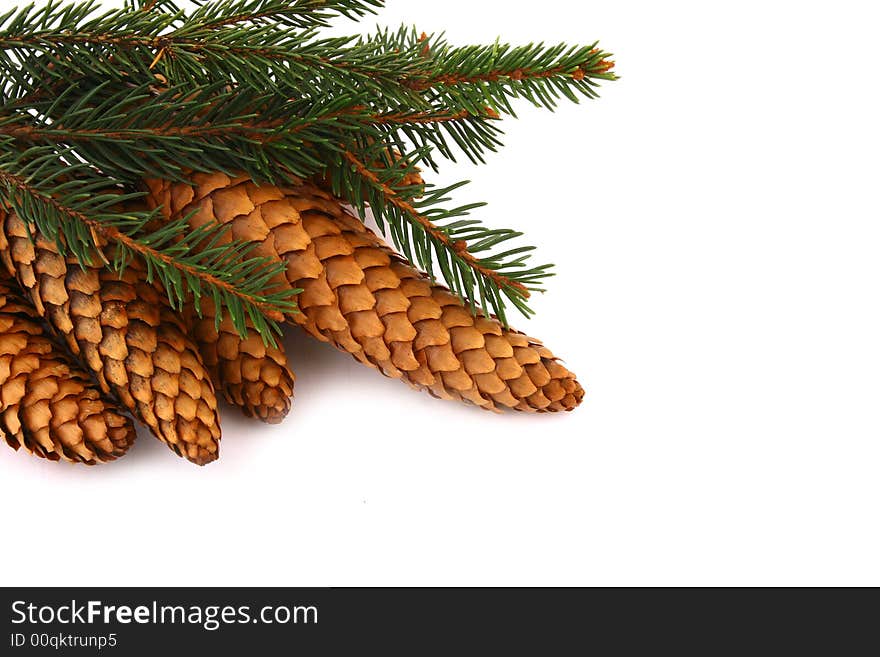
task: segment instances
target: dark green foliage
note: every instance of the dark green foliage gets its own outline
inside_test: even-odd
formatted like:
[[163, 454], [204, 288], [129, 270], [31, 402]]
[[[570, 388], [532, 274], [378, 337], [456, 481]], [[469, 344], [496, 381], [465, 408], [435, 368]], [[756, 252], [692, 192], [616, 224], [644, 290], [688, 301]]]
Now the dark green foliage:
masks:
[[[319, 32], [336, 15], [356, 19], [381, 7], [381, 0], [213, 0], [186, 14], [170, 0], [129, 0], [123, 9], [103, 10], [95, 0], [65, 6], [56, 2], [12, 10], [0, 18], [0, 171], [7, 203], [77, 256], [93, 251], [92, 231], [69, 221], [72, 211], [127, 237], [117, 267], [133, 256], [142, 257], [178, 303], [189, 294], [211, 294], [241, 327], [245, 314], [290, 312], [284, 299], [259, 288], [272, 278], [264, 263], [241, 257], [244, 244], [220, 251], [215, 235], [185, 234], [177, 223], [155, 231], [152, 217], [113, 214], [121, 195], [136, 192], [143, 177], [181, 178], [191, 171], [245, 172], [258, 181], [280, 182], [293, 178], [321, 177], [364, 216], [369, 207], [407, 259], [443, 280], [473, 306], [503, 315], [506, 302], [528, 314], [526, 299], [550, 273], [548, 265], [529, 265], [531, 247], [510, 245], [519, 232], [488, 228], [467, 214], [479, 205], [446, 208], [449, 196], [460, 184], [445, 189], [410, 185], [409, 176], [419, 167], [438, 168], [438, 157], [454, 160], [459, 153], [477, 163], [501, 145], [500, 116], [514, 114], [512, 101], [520, 98], [552, 110], [561, 99], [595, 98], [599, 81], [614, 79], [608, 54], [594, 46], [451, 46], [442, 38], [404, 29], [351, 38], [325, 38]], [[242, 292], [230, 295], [227, 287], [207, 284], [209, 271]], [[259, 320], [261, 333], [271, 324]]]

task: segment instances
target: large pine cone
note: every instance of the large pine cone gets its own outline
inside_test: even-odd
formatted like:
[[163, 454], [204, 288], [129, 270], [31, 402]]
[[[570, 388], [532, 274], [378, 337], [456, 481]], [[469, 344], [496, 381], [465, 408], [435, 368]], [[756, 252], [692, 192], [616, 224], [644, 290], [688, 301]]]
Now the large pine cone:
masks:
[[204, 464], [218, 458], [220, 430], [214, 391], [196, 346], [188, 335], [179, 315], [169, 307], [160, 291], [145, 280], [144, 271], [137, 261], [132, 261], [121, 276], [100, 265], [82, 268], [73, 259], [60, 256], [55, 244], [38, 234], [32, 239], [24, 222], [13, 213], [0, 213], [0, 257], [10, 273], [14, 274], [37, 311], [61, 337], [71, 351], [94, 375], [102, 390], [113, 394], [176, 453], [198, 464]]
[[20, 296], [14, 281], [6, 272], [0, 271], [0, 431], [8, 444], [16, 450], [22, 447], [30, 453], [52, 460], [63, 460], [91, 465], [115, 459], [125, 453], [137, 436], [131, 420], [120, 412], [116, 405], [103, 397], [82, 369], [46, 336], [34, 309]]
[[581, 402], [584, 392], [573, 376], [540, 342], [502, 326], [496, 319], [472, 315], [457, 297], [417, 271], [351, 214], [340, 200], [307, 182], [294, 187], [258, 186], [245, 177], [233, 179], [223, 174], [196, 174], [190, 183], [148, 181], [152, 206], [161, 206], [169, 219], [191, 214], [193, 227], [210, 222], [231, 223], [230, 238], [259, 242], [255, 253], [285, 261], [287, 283], [304, 291], [296, 299], [300, 311], [290, 318], [314, 336], [352, 354], [358, 360], [442, 398], [457, 398], [491, 410], [501, 407], [540, 412], [571, 410]]

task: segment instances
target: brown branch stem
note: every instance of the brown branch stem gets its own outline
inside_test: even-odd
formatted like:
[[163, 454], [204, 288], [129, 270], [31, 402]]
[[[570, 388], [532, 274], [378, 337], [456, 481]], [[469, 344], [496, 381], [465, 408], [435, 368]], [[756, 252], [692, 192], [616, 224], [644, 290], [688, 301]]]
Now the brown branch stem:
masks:
[[24, 141], [35, 141], [39, 139], [56, 139], [60, 141], [92, 141], [98, 138], [117, 140], [134, 140], [149, 137], [211, 137], [237, 135], [250, 138], [264, 134], [263, 130], [269, 130], [279, 127], [282, 123], [281, 119], [250, 124], [223, 127], [209, 124], [201, 126], [196, 125], [173, 127], [119, 129], [111, 131], [95, 129], [69, 129], [60, 124], [51, 127], [0, 125], [0, 134]]
[[462, 240], [455, 241], [428, 219], [422, 215], [418, 211], [412, 204], [401, 198], [395, 190], [385, 183], [350, 151], [344, 149], [343, 154], [348, 162], [353, 165], [359, 174], [380, 190], [388, 202], [407, 214], [423, 228], [425, 232], [451, 250], [473, 270], [496, 283], [500, 288], [509, 287], [517, 289], [525, 298], [529, 297], [529, 291], [524, 285], [482, 265], [476, 257], [468, 251], [466, 242]]
[[[457, 75], [453, 74], [435, 75], [429, 72], [414, 72], [400, 82], [416, 91], [424, 91], [438, 85], [449, 86], [487, 82], [497, 82], [505, 78], [515, 81], [545, 79], [554, 77], [568, 73], [576, 80], [581, 80], [591, 73], [603, 74], [609, 72], [614, 66], [614, 62], [603, 59], [591, 64], [586, 62], [580, 65], [572, 72], [569, 67], [556, 67], [544, 70], [535, 70], [520, 68], [506, 70], [499, 69], [472, 75]], [[596, 55], [598, 50], [593, 50], [590, 54]]]

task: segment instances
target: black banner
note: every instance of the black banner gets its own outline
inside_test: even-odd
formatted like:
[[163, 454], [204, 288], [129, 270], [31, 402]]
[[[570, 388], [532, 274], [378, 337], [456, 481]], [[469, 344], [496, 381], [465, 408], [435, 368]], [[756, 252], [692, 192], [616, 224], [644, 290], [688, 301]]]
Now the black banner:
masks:
[[805, 640], [813, 649], [825, 647], [839, 653], [847, 644], [860, 645], [861, 634], [873, 626], [873, 605], [863, 603], [861, 592], [840, 590], [528, 589], [456, 589], [136, 588], [50, 588], [12, 589], [0, 589], [4, 635], [0, 641], [0, 654], [12, 655], [38, 652], [129, 655], [153, 651], [215, 650], [232, 651], [257, 650], [257, 654], [349, 654], [367, 651], [388, 654], [420, 654], [441, 648], [453, 654], [499, 654], [500, 649], [515, 649], [517, 653], [548, 655], [581, 653], [601, 644], [607, 652], [627, 654], [634, 649], [739, 647], [751, 651], [786, 650]]

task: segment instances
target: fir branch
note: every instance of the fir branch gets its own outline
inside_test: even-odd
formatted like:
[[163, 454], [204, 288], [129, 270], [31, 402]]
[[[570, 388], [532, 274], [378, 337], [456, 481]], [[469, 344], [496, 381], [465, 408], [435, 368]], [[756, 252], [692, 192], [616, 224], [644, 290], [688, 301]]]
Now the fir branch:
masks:
[[490, 107], [485, 107], [478, 114], [468, 110], [450, 111], [441, 107], [425, 111], [397, 111], [374, 114], [368, 117], [368, 121], [385, 136], [384, 138], [396, 144], [400, 150], [407, 150], [406, 143], [411, 144], [414, 148], [425, 152], [425, 162], [437, 171], [437, 162], [432, 156], [433, 147], [444, 157], [452, 161], [456, 161], [455, 152], [448, 139], [474, 163], [483, 163], [486, 151], [494, 152], [503, 145], [500, 139], [502, 132], [497, 124], [501, 116]]
[[[514, 115], [513, 99], [522, 98], [552, 111], [561, 99], [596, 98], [599, 83], [615, 79], [609, 54], [595, 46], [492, 45], [452, 47], [441, 38], [402, 28], [359, 38], [319, 38], [318, 31], [334, 14], [358, 18], [383, 4], [378, 0], [211, 0], [187, 16], [170, 0], [128, 0], [125, 8], [102, 12], [96, 0], [66, 6], [51, 0], [42, 8], [13, 9], [0, 18], [0, 136], [12, 137], [17, 145], [45, 145], [122, 182], [144, 177], [180, 178], [187, 171], [244, 172], [257, 180], [282, 181], [288, 177], [329, 176], [336, 191], [363, 212], [368, 204], [407, 258], [432, 273], [437, 267], [450, 286], [472, 304], [494, 309], [503, 319], [505, 298], [527, 314], [525, 299], [548, 274], [547, 267], [526, 264], [531, 247], [516, 247], [498, 254], [498, 247], [519, 234], [506, 229], [492, 230], [464, 217], [473, 205], [449, 210], [440, 207], [451, 188], [438, 190], [411, 183], [418, 162], [437, 168], [436, 153], [453, 160], [459, 151], [476, 163], [500, 146], [499, 115]], [[389, 156], [392, 152], [410, 153], [399, 162]]]
[[136, 85], [83, 80], [58, 92], [56, 98], [17, 100], [7, 104], [7, 115], [0, 109], [0, 133], [24, 142], [76, 145], [81, 156], [97, 167], [134, 178], [145, 176], [176, 178], [186, 171], [244, 172], [258, 180], [283, 180], [286, 176], [309, 177], [324, 167], [315, 154], [315, 146], [338, 142], [341, 132], [397, 143], [400, 150], [408, 150], [405, 140], [419, 147], [431, 144], [447, 157], [455, 159], [447, 135], [473, 159], [481, 158], [481, 150], [498, 148], [500, 130], [494, 126], [497, 116], [487, 107], [481, 117], [463, 111], [453, 115], [443, 109], [418, 112], [374, 112], [366, 104], [349, 105], [349, 98], [338, 102], [289, 101], [270, 95], [252, 95], [245, 89], [228, 90], [223, 84], [207, 85], [191, 90], [185, 87], [157, 90], [153, 84]]
[[[196, 230], [190, 230], [187, 217], [150, 229], [160, 223], [157, 211], [122, 209], [144, 194], [125, 193], [118, 182], [98, 174], [89, 166], [75, 161], [75, 152], [36, 147], [20, 153], [10, 150], [8, 141], [0, 158], [0, 200], [19, 215], [36, 232], [55, 242], [60, 252], [74, 256], [82, 266], [96, 266], [96, 257], [105, 261], [116, 271], [122, 271], [134, 256], [146, 263], [148, 279], [161, 282], [173, 307], [179, 308], [191, 296], [199, 310], [201, 298], [210, 295], [219, 311], [217, 321], [227, 311], [234, 326], [243, 337], [249, 333], [246, 318], [250, 318], [259, 334], [269, 341], [286, 313], [295, 311], [290, 297], [297, 292], [283, 289], [272, 291], [272, 279], [283, 272], [284, 265], [248, 256], [254, 246], [225, 239], [225, 228], [208, 224]], [[101, 246], [112, 245], [112, 261], [106, 261]]]
[[398, 81], [404, 86], [429, 96], [433, 102], [441, 102], [479, 113], [488, 101], [495, 110], [515, 116], [510, 99], [522, 98], [552, 111], [562, 97], [576, 103], [580, 97], [597, 98], [598, 81], [618, 79], [611, 71], [615, 67], [610, 54], [598, 48], [598, 44], [571, 47], [564, 44], [549, 46], [542, 44], [515, 47], [497, 42], [490, 45], [458, 47], [450, 46], [441, 35], [419, 34], [414, 30], [381, 31], [374, 37], [383, 49], [398, 48], [421, 55], [422, 64], [403, 73]]
[[[503, 131], [496, 125], [501, 116], [492, 109], [486, 106], [478, 115], [466, 110], [452, 112], [443, 107], [419, 111], [401, 111], [374, 112], [366, 105], [350, 105], [318, 117], [315, 123], [338, 121], [337, 127], [351, 132], [355, 137], [364, 134], [389, 142], [399, 150], [409, 150], [407, 143], [425, 152], [425, 161], [436, 170], [436, 162], [431, 156], [431, 147], [435, 147], [447, 159], [455, 162], [455, 154], [447, 138], [451, 138], [460, 150], [474, 163], [484, 162], [483, 154], [487, 151], [496, 151], [502, 144], [499, 138]], [[303, 128], [293, 127], [297, 132]]]
[[385, 200], [407, 216], [411, 222], [421, 228], [431, 239], [436, 241], [452, 252], [478, 274], [493, 281], [501, 287], [513, 287], [526, 298], [529, 294], [526, 287], [519, 283], [501, 275], [497, 272], [482, 265], [477, 258], [468, 251], [466, 242], [460, 241], [455, 241], [445, 232], [424, 216], [420, 214], [412, 204], [405, 200], [390, 186], [382, 182], [378, 175], [373, 172], [350, 151], [345, 150], [343, 154], [346, 160], [351, 163], [359, 175], [365, 179], [372, 185], [384, 196]]
[[[359, 82], [385, 94], [387, 100], [413, 105], [416, 98], [445, 101], [450, 109], [479, 113], [489, 99], [496, 109], [513, 114], [509, 100], [520, 96], [552, 109], [562, 95], [576, 102], [578, 94], [595, 98], [597, 80], [614, 79], [608, 54], [593, 46], [579, 47], [533, 45], [517, 47], [501, 44], [453, 48], [437, 37], [417, 36], [415, 31], [382, 32], [353, 44], [353, 38], [316, 39], [313, 32], [284, 24], [286, 12], [299, 16], [297, 3], [287, 9], [277, 0], [222, 0], [204, 5], [192, 18], [181, 18], [181, 14], [116, 10], [92, 19], [95, 3], [89, 2], [61, 7], [50, 1], [44, 9], [9, 12], [0, 19], [1, 70], [14, 77], [22, 72], [37, 76], [49, 72], [48, 63], [60, 69], [113, 69], [108, 64], [140, 74], [154, 69], [177, 83], [190, 78], [197, 82], [224, 77], [282, 86], [300, 84], [320, 73], [325, 94], [329, 85], [350, 89]], [[272, 21], [239, 26], [237, 9], [250, 7], [260, 16], [279, 12]], [[26, 50], [43, 54], [45, 61], [40, 68], [28, 70]], [[21, 55], [10, 60], [5, 50]]]
[[[368, 204], [383, 231], [388, 224], [394, 242], [410, 260], [416, 262], [433, 277], [435, 264], [452, 290], [467, 300], [474, 310], [478, 304], [484, 312], [493, 311], [506, 323], [503, 296], [525, 314], [531, 314], [526, 302], [531, 290], [540, 291], [539, 283], [550, 274], [550, 265], [530, 267], [526, 264], [534, 247], [519, 247], [500, 253], [490, 253], [491, 249], [522, 235], [518, 232], [505, 229], [491, 229], [484, 227], [476, 220], [465, 219], [469, 211], [484, 204], [474, 204], [450, 210], [440, 208], [439, 204], [447, 201], [446, 196], [464, 183], [444, 189], [429, 188], [423, 198], [417, 201], [413, 196], [416, 191], [407, 186], [396, 185], [412, 170], [407, 167], [372, 166], [359, 159], [351, 149], [343, 148], [341, 153], [346, 166], [332, 168], [333, 180], [338, 194], [347, 189], [362, 217]], [[403, 162], [411, 162], [418, 156], [411, 156]]]
[[[391, 112], [373, 115], [370, 120], [377, 125], [419, 125], [443, 123], [475, 118], [473, 114], [464, 109], [454, 113], [441, 111], [435, 112]], [[486, 116], [476, 118], [498, 118], [497, 113], [487, 108]]]
[[342, 15], [354, 20], [361, 18], [383, 6], [385, 0], [223, 0], [204, 4], [185, 20], [177, 32], [182, 33], [195, 30], [211, 30], [230, 27], [243, 23], [261, 23], [272, 22], [287, 27], [305, 29], [328, 26], [331, 18], [335, 15]]
[[5, 116], [0, 108], [0, 133], [22, 142], [74, 146], [81, 157], [100, 169], [135, 180], [145, 177], [180, 178], [185, 171], [244, 173], [259, 181], [282, 181], [291, 177], [306, 177], [322, 169], [322, 163], [316, 159], [312, 145], [336, 139], [337, 130], [347, 129], [349, 117], [359, 122], [361, 116], [340, 110], [339, 104], [281, 100], [273, 96], [257, 96], [236, 91], [225, 91], [225, 85], [208, 85], [190, 93], [176, 87], [159, 92], [151, 85], [125, 86], [119, 90], [107, 83], [71, 85], [54, 99], [32, 103], [26, 112], [13, 105]]
[[[93, 0], [73, 5], [61, 5], [51, 0], [43, 8], [26, 7], [17, 13], [14, 9], [0, 18], [0, 81], [19, 85], [51, 78], [81, 76], [93, 72], [108, 76], [122, 75], [144, 80], [158, 73], [174, 83], [200, 84], [220, 80], [249, 84], [261, 89], [282, 88], [308, 93], [312, 97], [336, 88], [354, 90], [360, 85], [394, 92], [398, 98], [416, 99], [418, 95], [395, 83], [396, 74], [408, 66], [395, 52], [378, 56], [373, 51], [368, 61], [360, 50], [351, 46], [355, 37], [316, 39], [313, 32], [272, 22], [204, 28], [181, 13], [149, 12], [120, 9], [92, 17], [98, 4]], [[316, 73], [320, 76], [320, 84], [314, 85]], [[332, 3], [339, 8], [347, 3]]]
[[[537, 46], [512, 47], [504, 44], [453, 48], [437, 37], [417, 36], [415, 31], [382, 32], [354, 43], [352, 38], [316, 39], [314, 33], [272, 22], [242, 26], [219, 26], [215, 21], [233, 6], [274, 7], [271, 0], [225, 0], [207, 4], [201, 9], [216, 20], [185, 19], [175, 28], [179, 16], [151, 13], [136, 16], [122, 10], [89, 20], [92, 3], [73, 5], [64, 12], [51, 3], [32, 14], [27, 9], [12, 17], [0, 34], [0, 49], [19, 53], [19, 58], [0, 57], [0, 70], [19, 82], [23, 72], [37, 79], [64, 70], [124, 70], [133, 76], [157, 72], [176, 83], [188, 81], [198, 84], [220, 79], [302, 93], [312, 97], [364, 87], [374, 93], [373, 106], [417, 110], [443, 105], [452, 114], [462, 111], [481, 115], [488, 101], [494, 109], [513, 115], [510, 99], [520, 97], [552, 109], [562, 95], [576, 102], [579, 95], [595, 98], [597, 80], [614, 79], [608, 54], [595, 47]], [[27, 49], [43, 54], [41, 64], [21, 63]]]

